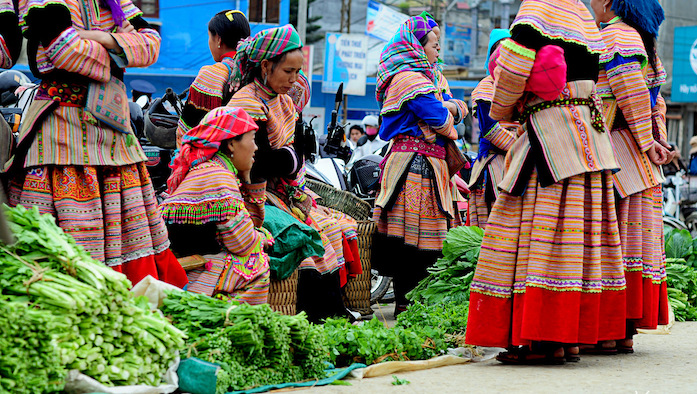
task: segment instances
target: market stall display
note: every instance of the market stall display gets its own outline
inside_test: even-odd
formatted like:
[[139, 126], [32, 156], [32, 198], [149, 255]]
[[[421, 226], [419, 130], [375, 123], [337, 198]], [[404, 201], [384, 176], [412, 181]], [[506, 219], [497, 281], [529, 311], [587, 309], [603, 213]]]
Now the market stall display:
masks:
[[185, 334], [156, 313], [151, 312], [146, 299], [134, 297], [129, 291], [131, 284], [124, 275], [116, 272], [91, 258], [74, 240], [56, 225], [52, 216], [40, 214], [37, 208], [28, 209], [19, 206], [4, 210], [16, 240], [12, 245], [0, 244], [0, 296], [3, 304], [0, 320], [3, 336], [0, 354], [0, 392], [26, 393], [58, 391], [62, 390], [67, 370], [75, 369], [107, 385], [122, 386], [137, 384], [157, 385], [164, 373], [177, 357], [177, 350], [184, 345]]
[[419, 302], [429, 305], [445, 302], [463, 303], [469, 300], [469, 287], [473, 277], [479, 253], [484, 231], [477, 226], [461, 226], [450, 229], [447, 234], [442, 249], [443, 257], [439, 258], [433, 266], [428, 268], [429, 275], [424, 279], [410, 292], [406, 296], [411, 302]]
[[174, 325], [187, 333], [189, 337], [186, 347], [186, 356], [218, 364], [221, 368], [217, 375], [216, 393], [224, 393], [232, 390], [249, 389], [257, 386], [322, 378], [326, 367], [327, 351], [322, 326], [310, 324], [303, 312], [292, 317], [272, 311], [268, 304], [254, 305], [216, 299], [204, 295], [178, 291], [168, 292], [161, 309], [173, 321]]
[[666, 270], [668, 285], [667, 291], [670, 305], [672, 306], [677, 321], [692, 321], [697, 320], [697, 238], [693, 239], [687, 230], [680, 230], [674, 229], [665, 233]]

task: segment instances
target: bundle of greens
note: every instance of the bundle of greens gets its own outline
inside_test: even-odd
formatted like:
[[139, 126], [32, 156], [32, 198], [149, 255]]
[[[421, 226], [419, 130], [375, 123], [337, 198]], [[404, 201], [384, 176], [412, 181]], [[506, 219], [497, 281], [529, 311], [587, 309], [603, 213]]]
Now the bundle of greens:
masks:
[[389, 328], [376, 318], [359, 325], [353, 325], [345, 319], [327, 319], [324, 328], [330, 351], [330, 361], [338, 366], [346, 366], [354, 362], [371, 364], [389, 361], [422, 360], [441, 355], [449, 348], [463, 346], [468, 310], [468, 303], [447, 302], [436, 305], [428, 306], [418, 303], [411, 305], [399, 316], [395, 327]]
[[250, 389], [256, 386], [322, 378], [326, 367], [327, 351], [322, 326], [310, 324], [304, 313], [293, 316], [287, 316], [274, 312], [267, 304], [257, 305], [241, 304], [235, 301], [224, 301], [198, 294], [183, 292], [169, 292], [164, 300], [161, 310], [172, 319], [176, 326], [190, 335], [185, 354], [222, 366], [217, 376], [216, 391], [221, 394], [230, 390]]
[[[43, 344], [55, 344], [57, 360], [53, 360], [50, 351], [42, 355], [36, 351], [40, 346], [11, 349], [3, 346], [0, 356], [0, 391], [25, 392], [43, 392], [62, 388], [65, 369], [75, 369], [107, 385], [159, 384], [160, 379], [177, 355], [175, 349], [183, 347], [185, 335], [160, 316], [151, 312], [146, 301], [135, 299], [129, 291], [130, 283], [123, 274], [118, 273], [94, 260], [56, 225], [52, 216], [40, 214], [37, 208], [28, 210], [19, 206], [4, 210], [17, 241], [12, 245], [0, 245], [0, 294], [16, 312], [32, 318], [34, 322], [44, 321], [51, 329], [44, 333], [38, 323], [23, 327], [17, 326], [12, 313], [0, 313], [0, 326], [7, 328], [2, 335], [17, 341], [44, 336]], [[15, 388], [27, 383], [25, 368], [16, 365], [19, 359], [35, 379], [23, 390]], [[46, 372], [35, 371], [34, 366], [48, 365]]]
[[687, 230], [672, 229], [666, 232], [664, 236], [665, 240], [666, 268], [668, 287], [667, 291], [669, 302], [673, 309], [677, 321], [692, 321], [697, 320], [697, 239], [693, 239]]
[[443, 302], [451, 302], [462, 303], [469, 300], [469, 287], [471, 283], [478, 258], [483, 235], [483, 230], [475, 226], [460, 226], [449, 230], [443, 245], [443, 257], [437, 260], [436, 264], [428, 269], [429, 275], [424, 279], [410, 292], [406, 296], [410, 301], [431, 305]]
[[697, 320], [697, 271], [686, 265], [677, 263], [673, 264], [668, 263], [666, 267], [668, 286], [667, 290], [668, 294], [669, 302], [673, 309], [677, 321], [693, 321]]

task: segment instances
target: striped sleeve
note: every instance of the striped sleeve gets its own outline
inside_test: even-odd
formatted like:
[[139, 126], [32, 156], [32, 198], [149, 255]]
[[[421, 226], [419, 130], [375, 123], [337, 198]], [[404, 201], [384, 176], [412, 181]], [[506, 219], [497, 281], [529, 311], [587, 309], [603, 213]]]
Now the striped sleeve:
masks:
[[504, 151], [508, 151], [516, 140], [517, 136], [514, 132], [501, 126], [501, 124], [497, 122], [495, 125], [484, 137], [485, 138], [498, 148]]
[[265, 216], [266, 186], [266, 182], [255, 183], [254, 184], [240, 183], [240, 188], [244, 201], [246, 207], [254, 224], [255, 227], [260, 228], [262, 227]]
[[19, 56], [22, 38], [20, 29], [18, 25], [18, 20], [14, 10], [14, 7], [11, 0], [0, 0], [0, 69], [6, 69], [12, 67]]
[[225, 249], [231, 253], [238, 256], [248, 256], [265, 236], [260, 231], [256, 230], [248, 211], [243, 207], [234, 217], [223, 223], [217, 224], [217, 236], [218, 240]]
[[112, 33], [112, 35], [123, 52], [127, 60], [128, 67], [146, 67], [153, 64], [157, 61], [159, 53], [161, 41], [160, 35], [155, 30], [148, 28], [144, 28], [135, 33]]
[[454, 127], [454, 118], [450, 112], [441, 101], [437, 99], [433, 93], [428, 93], [416, 97], [406, 102], [409, 109], [416, 114], [417, 118], [429, 126], [433, 131], [450, 139], [457, 139], [457, 133]]
[[110, 58], [106, 49], [99, 43], [95, 41], [82, 39], [79, 36], [77, 30], [73, 27], [69, 27], [56, 37], [45, 50], [46, 54], [53, 65], [57, 68], [82, 75], [101, 82], [107, 82], [110, 78]]
[[536, 51], [527, 48], [517, 43], [511, 39], [507, 39], [500, 45], [499, 54], [496, 68], [494, 72], [494, 92], [492, 100], [492, 107], [490, 113], [491, 118], [496, 120], [507, 119], [511, 118], [516, 104], [519, 99], [523, 95], [526, 83], [532, 69], [536, 55]]
[[666, 113], [667, 109], [665, 101], [660, 92], [657, 97], [656, 104], [653, 108], [652, 113], [652, 122], [654, 138], [658, 140], [666, 142], [667, 138]]
[[0, 69], [5, 69], [10, 68], [13, 64], [12, 59], [9, 53], [9, 50], [1, 34], [0, 36]]
[[654, 141], [652, 130], [650, 94], [641, 68], [641, 61], [635, 57], [625, 58], [617, 54], [612, 60], [604, 64], [609, 84], [616, 99], [618, 105], [641, 152], [646, 152], [652, 145]]

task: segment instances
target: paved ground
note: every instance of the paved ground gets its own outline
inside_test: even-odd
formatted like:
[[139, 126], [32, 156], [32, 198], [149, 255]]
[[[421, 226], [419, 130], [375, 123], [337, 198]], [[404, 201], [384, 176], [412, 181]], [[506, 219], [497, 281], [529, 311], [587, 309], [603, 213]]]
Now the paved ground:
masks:
[[[635, 337], [635, 353], [630, 355], [606, 356], [583, 356], [581, 361], [560, 366], [505, 366], [494, 360], [477, 363], [446, 367], [429, 370], [396, 374], [401, 378], [409, 380], [411, 384], [400, 386], [391, 385], [393, 378], [389, 376], [359, 380], [350, 380], [353, 386], [327, 386], [310, 389], [315, 393], [449, 393], [469, 392], [490, 393], [625, 393], [633, 394], [660, 393], [697, 393], [697, 322], [675, 323], [669, 335], [639, 335]], [[393, 305], [382, 307], [384, 317], [391, 317]], [[383, 320], [378, 310], [376, 315]]]

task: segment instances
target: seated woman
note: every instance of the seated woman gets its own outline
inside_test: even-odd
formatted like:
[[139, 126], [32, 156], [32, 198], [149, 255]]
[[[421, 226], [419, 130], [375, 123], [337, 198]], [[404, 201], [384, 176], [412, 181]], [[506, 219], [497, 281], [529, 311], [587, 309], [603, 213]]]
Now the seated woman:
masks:
[[250, 25], [243, 12], [236, 10], [227, 10], [219, 12], [211, 18], [208, 24], [209, 49], [215, 64], [202, 67], [189, 90], [189, 97], [183, 109], [177, 128], [177, 147], [181, 147], [181, 139], [186, 132], [199, 123], [206, 113], [215, 108], [226, 105], [232, 95], [232, 87], [231, 80], [237, 44], [241, 40], [250, 36]]
[[252, 118], [240, 108], [222, 107], [210, 111], [202, 120], [200, 124], [189, 131], [182, 139], [182, 147], [172, 164], [173, 172], [168, 181], [170, 197], [165, 200], [161, 207], [164, 218], [168, 226], [173, 250], [180, 255], [200, 254], [209, 261], [206, 267], [188, 272], [189, 281], [188, 290], [209, 295], [222, 294], [240, 299], [250, 304], [259, 304], [267, 302], [270, 279], [269, 274], [268, 257], [264, 250], [265, 246], [273, 242], [267, 232], [260, 228], [264, 218], [265, 184], [250, 184], [250, 173], [257, 147], [254, 141], [257, 126]]

